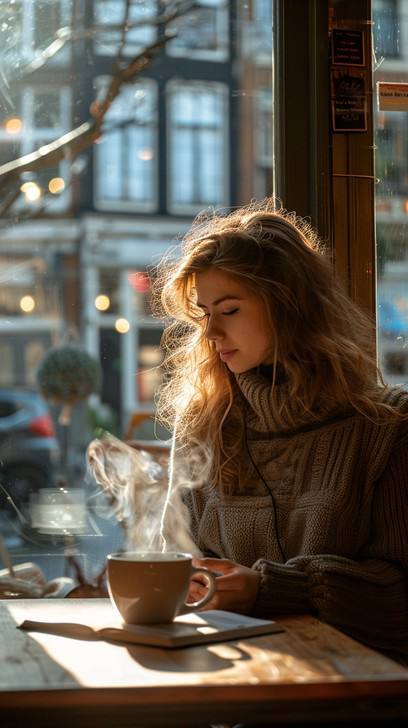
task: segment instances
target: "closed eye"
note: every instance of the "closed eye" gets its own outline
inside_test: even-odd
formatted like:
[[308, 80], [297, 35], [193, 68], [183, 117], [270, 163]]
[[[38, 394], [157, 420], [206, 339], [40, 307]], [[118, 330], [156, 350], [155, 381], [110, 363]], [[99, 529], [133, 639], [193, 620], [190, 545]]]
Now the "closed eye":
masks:
[[228, 316], [233, 315], [239, 311], [239, 308], [234, 308], [234, 309], [230, 311], [226, 311], [221, 315]]

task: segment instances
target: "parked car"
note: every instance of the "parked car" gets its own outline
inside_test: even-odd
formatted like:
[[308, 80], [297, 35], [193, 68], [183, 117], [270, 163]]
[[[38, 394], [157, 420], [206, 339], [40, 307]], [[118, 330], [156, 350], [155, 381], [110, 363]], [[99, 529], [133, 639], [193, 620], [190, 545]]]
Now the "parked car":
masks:
[[393, 302], [385, 300], [380, 300], [378, 304], [377, 311], [378, 323], [380, 331], [384, 336], [391, 338], [395, 338], [399, 336], [408, 336], [408, 318], [402, 314], [402, 313]]
[[[54, 484], [55, 469], [59, 461], [59, 449], [52, 419], [45, 402], [38, 392], [26, 389], [8, 388], [0, 388], [0, 483], [20, 509], [27, 515], [27, 510], [30, 499], [30, 494]], [[0, 496], [0, 509], [12, 509], [3, 490]]]

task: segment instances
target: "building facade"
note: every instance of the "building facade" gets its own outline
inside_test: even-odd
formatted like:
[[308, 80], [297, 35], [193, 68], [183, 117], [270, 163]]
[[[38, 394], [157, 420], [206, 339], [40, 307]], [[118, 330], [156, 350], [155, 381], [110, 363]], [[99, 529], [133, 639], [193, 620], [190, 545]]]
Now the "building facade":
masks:
[[[8, 85], [2, 89], [3, 121], [0, 130], [0, 160], [2, 164], [43, 147], [88, 120], [92, 104], [102, 98], [110, 81], [119, 47], [123, 65], [169, 31], [174, 34], [144, 71], [123, 87], [104, 118], [101, 136], [72, 160], [68, 150], [59, 163], [22, 174], [18, 182], [20, 194], [4, 215], [0, 232], [0, 274], [4, 283], [0, 295], [0, 349], [4, 365], [0, 374], [0, 385], [35, 384], [35, 368], [49, 346], [72, 340], [80, 342], [101, 361], [103, 376], [101, 399], [116, 415], [120, 433], [134, 410], [153, 410], [153, 398], [159, 379], [161, 325], [149, 314], [149, 268], [187, 230], [195, 214], [208, 207], [226, 208], [272, 193], [272, 0], [235, 3], [224, 0], [201, 0], [193, 12], [166, 23], [166, 3], [149, 0], [130, 2], [127, 34], [123, 35], [125, 0], [16, 0], [12, 14], [1, 18], [7, 25]], [[57, 53], [49, 54], [55, 43], [61, 44]]]

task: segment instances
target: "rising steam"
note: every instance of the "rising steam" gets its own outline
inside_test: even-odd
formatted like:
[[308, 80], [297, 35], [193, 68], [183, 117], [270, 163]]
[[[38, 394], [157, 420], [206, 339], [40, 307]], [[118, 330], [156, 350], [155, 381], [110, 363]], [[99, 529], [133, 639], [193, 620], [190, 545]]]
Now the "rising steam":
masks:
[[125, 536], [125, 548], [133, 550], [178, 550], [187, 551], [196, 555], [200, 553], [190, 534], [190, 516], [189, 511], [182, 497], [182, 493], [187, 489], [204, 484], [207, 480], [210, 460], [208, 454], [201, 448], [199, 453], [193, 458], [190, 450], [188, 458], [179, 456], [170, 458], [172, 465], [169, 472], [168, 462], [170, 453], [160, 453], [154, 457], [146, 450], [133, 448], [107, 433], [102, 438], [93, 440], [87, 448], [87, 458], [88, 468], [105, 493], [118, 520], [124, 528]]

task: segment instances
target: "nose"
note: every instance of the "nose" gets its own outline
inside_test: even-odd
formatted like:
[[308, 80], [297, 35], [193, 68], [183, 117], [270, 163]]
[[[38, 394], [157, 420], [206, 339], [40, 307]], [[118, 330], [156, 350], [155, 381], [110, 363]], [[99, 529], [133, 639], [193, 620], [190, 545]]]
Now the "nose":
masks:
[[224, 335], [222, 328], [219, 324], [214, 321], [210, 315], [207, 320], [207, 325], [205, 333], [206, 338], [212, 341], [216, 341], [222, 339]]

